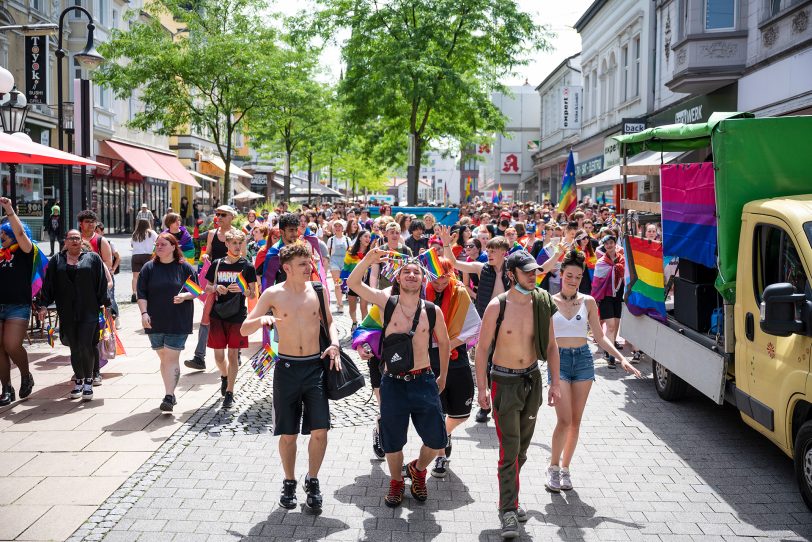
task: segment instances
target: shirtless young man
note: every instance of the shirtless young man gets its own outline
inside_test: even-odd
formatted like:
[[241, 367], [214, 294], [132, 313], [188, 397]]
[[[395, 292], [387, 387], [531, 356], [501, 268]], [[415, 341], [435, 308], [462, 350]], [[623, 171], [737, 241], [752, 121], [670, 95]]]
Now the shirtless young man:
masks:
[[311, 273], [311, 253], [303, 243], [284, 246], [279, 253], [280, 263], [286, 275], [286, 280], [269, 288], [262, 293], [254, 309], [241, 327], [241, 333], [247, 336], [264, 326], [273, 326], [277, 331], [279, 352], [273, 375], [273, 411], [274, 435], [280, 435], [279, 451], [285, 476], [280, 501], [282, 507], [292, 509], [297, 506], [295, 468], [298, 432], [311, 435], [308, 448], [309, 466], [304, 483], [307, 507], [313, 510], [322, 509], [322, 497], [317, 476], [324, 458], [327, 444], [327, 432], [330, 426], [329, 404], [324, 383], [325, 376], [323, 358], [330, 357], [330, 369], [341, 370], [337, 333], [330, 311], [326, 311], [325, 327], [329, 330], [331, 345], [323, 353], [319, 347], [320, 319], [320, 294], [326, 303], [325, 291], [317, 292], [310, 281]]
[[[555, 406], [560, 398], [560, 360], [551, 317], [558, 309], [547, 291], [535, 288], [535, 273], [540, 267], [527, 251], [518, 251], [509, 257], [505, 264], [514, 285], [508, 292], [491, 301], [484, 313], [476, 356], [476, 374], [479, 406], [486, 410], [493, 404], [499, 447], [498, 477], [500, 490], [499, 507], [503, 538], [519, 537], [518, 521], [527, 521], [527, 513], [519, 507], [518, 496], [520, 471], [527, 458], [527, 451], [534, 432], [537, 414], [542, 402], [542, 379], [537, 359], [547, 359], [550, 378], [548, 405]], [[492, 386], [489, 394], [486, 375], [490, 351], [488, 345], [493, 345], [491, 374]], [[498, 323], [500, 312], [501, 299], [505, 299], [502, 321]]]
[[[408, 372], [395, 374], [384, 368], [380, 390], [381, 432], [381, 444], [386, 456], [391, 478], [389, 491], [384, 503], [391, 508], [401, 504], [405, 487], [403, 476], [403, 448], [406, 443], [410, 417], [423, 442], [418, 458], [407, 464], [406, 474], [412, 481], [410, 489], [412, 496], [419, 501], [425, 501], [428, 495], [426, 484], [427, 467], [447, 444], [447, 434], [439, 395], [445, 387], [450, 351], [450, 343], [442, 312], [432, 304], [427, 304], [419, 298], [426, 273], [416, 260], [407, 261], [400, 269], [396, 277], [400, 287], [400, 296], [392, 296], [390, 292], [374, 289], [363, 283], [363, 277], [370, 266], [381, 263], [387, 256], [387, 252], [377, 248], [368, 252], [347, 279], [348, 286], [365, 300], [378, 306], [385, 316], [387, 304], [392, 304], [390, 319], [384, 318], [384, 337], [382, 345], [382, 355], [386, 360], [387, 340], [395, 334], [408, 334], [413, 328], [414, 320], [417, 315], [417, 327], [411, 340], [413, 367]], [[434, 335], [439, 351], [439, 375], [435, 375], [431, 368], [429, 354], [431, 332], [428, 311], [434, 311]]]

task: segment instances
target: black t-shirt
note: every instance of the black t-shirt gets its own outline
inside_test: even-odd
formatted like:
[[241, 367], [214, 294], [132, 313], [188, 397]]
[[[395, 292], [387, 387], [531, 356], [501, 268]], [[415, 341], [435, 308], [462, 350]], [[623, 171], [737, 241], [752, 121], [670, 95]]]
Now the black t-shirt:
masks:
[[32, 300], [32, 293], [31, 284], [32, 280], [34, 252], [33, 247], [29, 253], [25, 253], [19, 246], [9, 257], [9, 259], [0, 261], [0, 285], [0, 304], [30, 305]]
[[404, 244], [411, 250], [414, 256], [418, 256], [421, 249], [428, 250], [428, 238], [422, 237], [416, 240], [411, 234], [406, 240]]
[[190, 277], [197, 283], [197, 274], [194, 268], [185, 261], [164, 264], [156, 260], [151, 260], [144, 265], [138, 277], [137, 290], [137, 298], [147, 300], [147, 309], [151, 322], [151, 329], [147, 329], [145, 333], [191, 334], [193, 329], [193, 316], [194, 310], [193, 299], [180, 304], [174, 304], [173, 298], [177, 295], [186, 291], [183, 287], [186, 280]]
[[[245, 282], [249, 285], [257, 280], [255, 269], [252, 264], [242, 257], [234, 263], [230, 263], [224, 258], [218, 261], [214, 261], [209, 268], [207, 273], [206, 278], [209, 283], [214, 283], [228, 287], [229, 285], [238, 281], [238, 277], [241, 272]], [[242, 308], [240, 312], [234, 317], [228, 320], [231, 322], [241, 322], [245, 320], [247, 316], [246, 297], [241, 293], [236, 293], [230, 292], [224, 295], [218, 295], [216, 303], [226, 302], [234, 296], [240, 296]], [[217, 271], [217, 279], [215, 282], [215, 271]]]

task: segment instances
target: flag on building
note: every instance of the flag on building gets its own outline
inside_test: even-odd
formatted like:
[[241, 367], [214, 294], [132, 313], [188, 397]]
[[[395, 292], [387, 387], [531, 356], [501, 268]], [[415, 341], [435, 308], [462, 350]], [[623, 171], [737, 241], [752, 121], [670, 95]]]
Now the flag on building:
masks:
[[562, 181], [562, 185], [559, 203], [558, 210], [569, 215], [575, 211], [577, 204], [577, 198], [574, 160], [572, 152], [570, 150]]

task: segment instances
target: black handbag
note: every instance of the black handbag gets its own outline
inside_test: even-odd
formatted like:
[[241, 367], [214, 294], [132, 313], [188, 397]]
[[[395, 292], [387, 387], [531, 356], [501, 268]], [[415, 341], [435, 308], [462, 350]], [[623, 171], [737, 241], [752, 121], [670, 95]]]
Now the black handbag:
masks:
[[[340, 372], [330, 368], [330, 359], [323, 358], [327, 395], [330, 400], [338, 400], [348, 397], [364, 387], [365, 380], [352, 359], [339, 347], [341, 366]], [[321, 318], [319, 340], [322, 353], [330, 347], [331, 343], [326, 325], [327, 319], [322, 284], [318, 282], [312, 282], [313, 287], [319, 297]]]
[[[224, 301], [220, 301], [220, 296], [218, 293], [211, 310], [211, 315], [217, 318], [217, 319], [227, 321], [239, 315], [243, 308], [242, 295], [236, 293]], [[217, 279], [220, 263], [223, 259], [217, 260], [217, 262], [214, 274], [214, 283], [217, 284]]]
[[391, 296], [387, 303], [393, 308], [385, 307], [385, 322], [382, 332], [381, 359], [387, 372], [391, 374], [402, 374], [411, 371], [414, 367], [414, 360], [412, 340], [416, 331], [419, 321], [423, 306], [422, 299], [418, 304], [413, 320], [411, 330], [407, 333], [394, 333], [388, 336], [385, 335], [389, 319], [398, 302], [399, 296]]

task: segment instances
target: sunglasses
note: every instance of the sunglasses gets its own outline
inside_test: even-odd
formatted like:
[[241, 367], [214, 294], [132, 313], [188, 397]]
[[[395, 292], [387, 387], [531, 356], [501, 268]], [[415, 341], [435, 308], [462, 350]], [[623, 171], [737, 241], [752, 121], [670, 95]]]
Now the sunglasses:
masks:
[[225, 218], [223, 217], [232, 216], [229, 213], [216, 213], [216, 216], [220, 218]]
[[476, 245], [472, 244], [467, 244], [463, 246], [466, 248], [476, 248]]
[[70, 241], [77, 242], [81, 241], [81, 237], [68, 237], [67, 236], [66, 241]]

